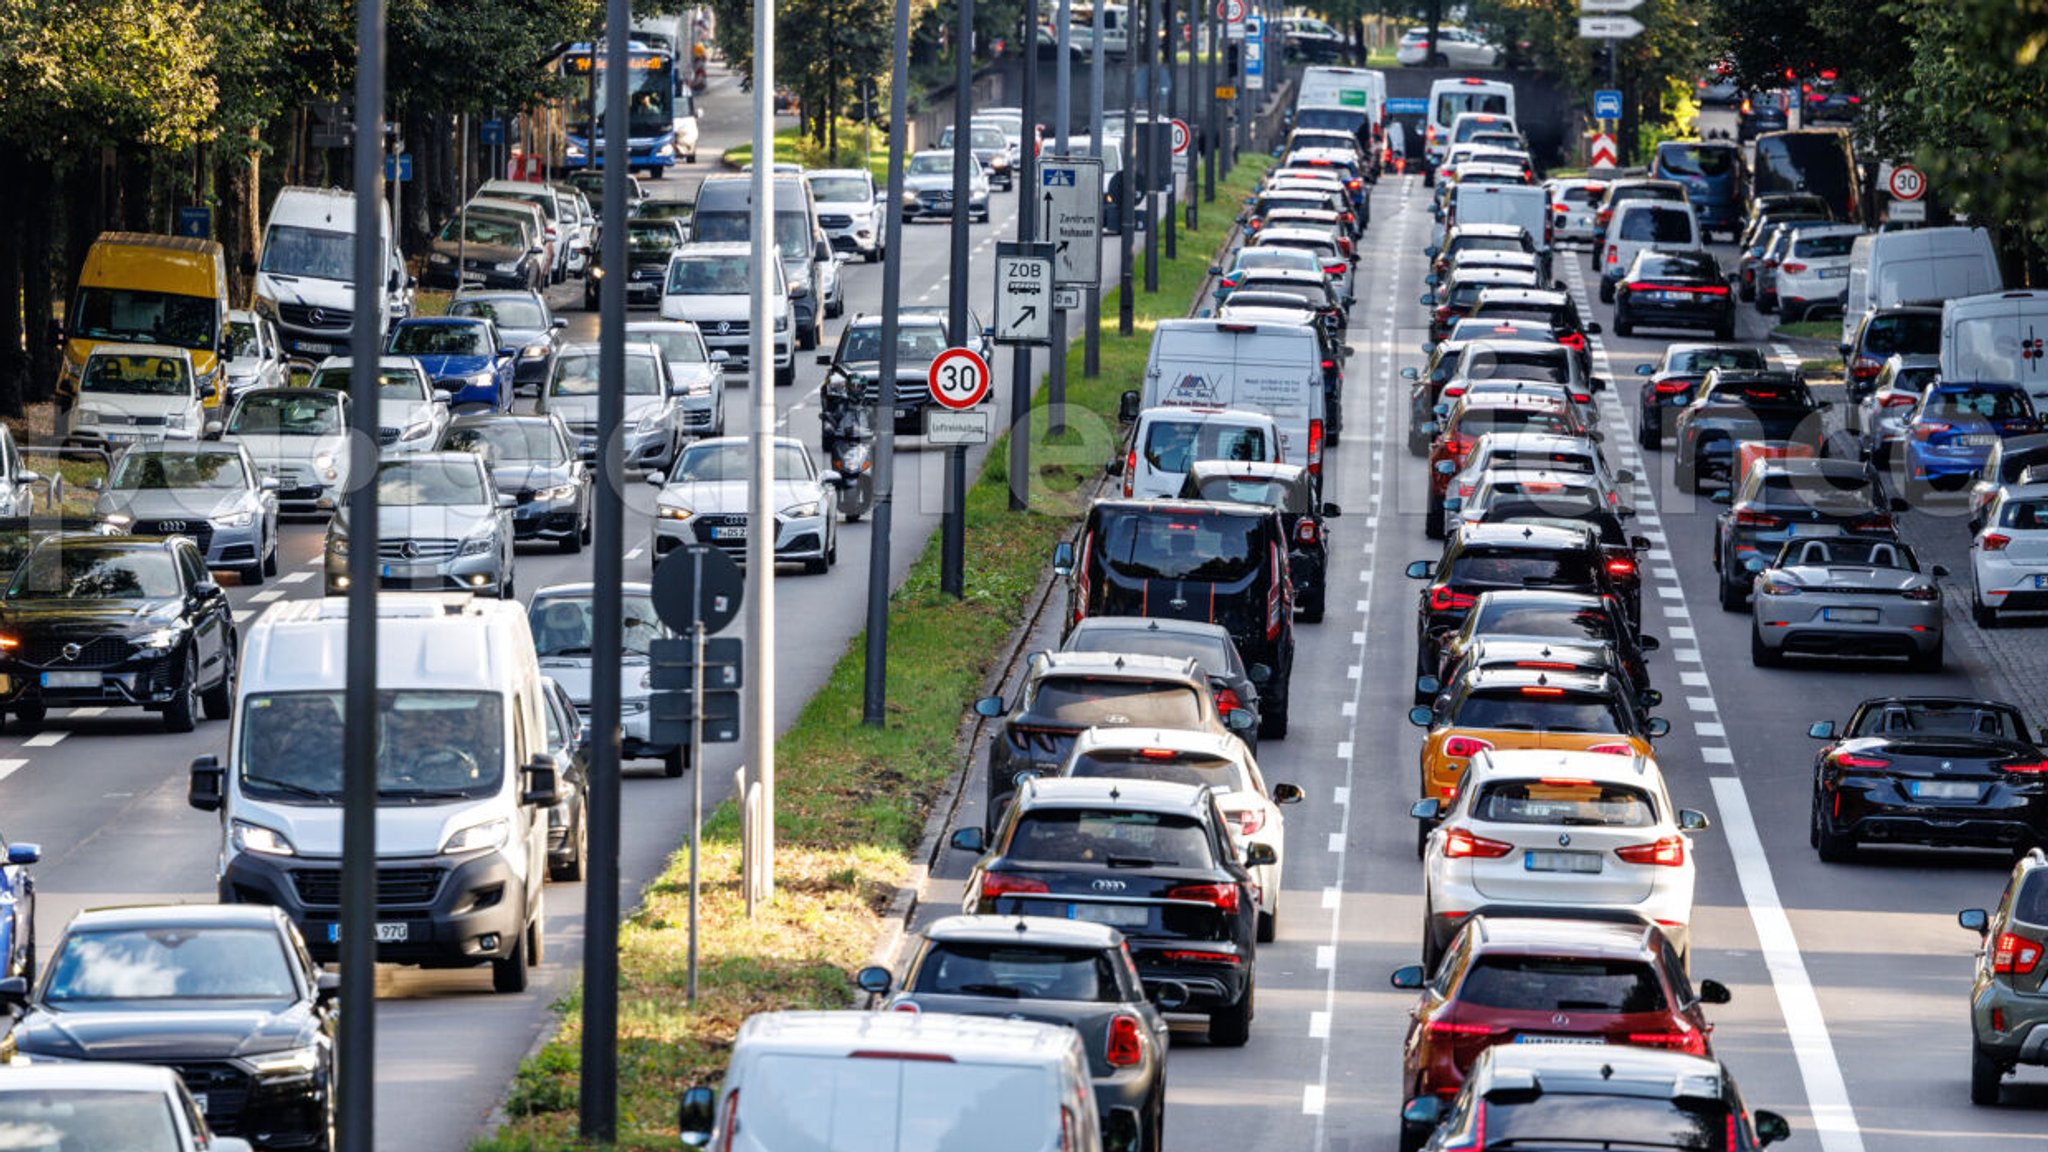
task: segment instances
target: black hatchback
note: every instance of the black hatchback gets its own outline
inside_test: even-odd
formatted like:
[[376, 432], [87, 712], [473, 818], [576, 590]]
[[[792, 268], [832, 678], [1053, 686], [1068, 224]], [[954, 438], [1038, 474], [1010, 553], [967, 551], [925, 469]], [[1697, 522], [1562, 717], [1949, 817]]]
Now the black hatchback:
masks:
[[1149, 985], [1174, 980], [1187, 990], [1187, 1009], [1208, 1014], [1210, 1043], [1235, 1048], [1246, 1043], [1254, 1011], [1257, 896], [1250, 868], [1277, 860], [1271, 846], [1253, 841], [1239, 854], [1213, 792], [1207, 787], [1123, 778], [1064, 779], [1027, 781], [991, 843], [975, 826], [955, 831], [950, 842], [956, 849], [981, 855], [967, 881], [963, 912], [1042, 916], [1104, 924], [1123, 932], [1142, 979]]
[[1646, 250], [1637, 255], [1615, 290], [1614, 330], [1617, 336], [1631, 337], [1639, 327], [1709, 329], [1717, 340], [1732, 340], [1735, 328], [1735, 300], [1728, 281], [1713, 255], [1704, 251], [1671, 253]]
[[[1407, 577], [1427, 582], [1417, 601], [1417, 676], [1442, 678], [1440, 648], [1445, 639], [1459, 629], [1480, 595], [1490, 591], [1538, 588], [1603, 596], [1614, 591], [1599, 542], [1585, 528], [1517, 523], [1460, 524], [1451, 534], [1438, 561], [1416, 560], [1407, 566]], [[1414, 700], [1423, 704], [1434, 694], [1417, 689]]]
[[1268, 505], [1279, 511], [1289, 539], [1289, 570], [1293, 580], [1296, 610], [1302, 622], [1317, 623], [1324, 618], [1327, 592], [1329, 530], [1326, 521], [1342, 514], [1338, 504], [1317, 500], [1313, 479], [1303, 466], [1280, 463], [1243, 463], [1224, 461], [1197, 461], [1191, 465], [1180, 492], [1181, 499]]

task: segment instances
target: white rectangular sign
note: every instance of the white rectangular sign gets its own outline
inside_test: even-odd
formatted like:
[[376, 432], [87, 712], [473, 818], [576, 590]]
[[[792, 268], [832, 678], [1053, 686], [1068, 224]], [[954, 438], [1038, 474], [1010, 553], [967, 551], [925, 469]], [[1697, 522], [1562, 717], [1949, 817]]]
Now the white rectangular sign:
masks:
[[1605, 17], [1599, 16], [1579, 16], [1579, 37], [1589, 39], [1628, 39], [1639, 35], [1644, 29], [1644, 25], [1632, 17], [1624, 16]]
[[1082, 290], [1077, 287], [1061, 287], [1054, 290], [1055, 308], [1062, 311], [1077, 309], [1082, 306]]
[[988, 443], [990, 436], [989, 422], [990, 414], [986, 409], [956, 411], [933, 407], [924, 411], [926, 439], [932, 445], [971, 445]]
[[1050, 243], [999, 243], [996, 252], [996, 310], [994, 340], [1003, 344], [1046, 344], [1050, 342], [1054, 284], [1054, 245]]
[[1640, 6], [1645, 0], [1578, 0], [1579, 10], [1584, 13], [1618, 13], [1632, 11]]
[[1042, 234], [1054, 244], [1055, 282], [1061, 286], [1091, 287], [1100, 285], [1104, 195], [1100, 158], [1055, 156], [1042, 158], [1038, 164]]

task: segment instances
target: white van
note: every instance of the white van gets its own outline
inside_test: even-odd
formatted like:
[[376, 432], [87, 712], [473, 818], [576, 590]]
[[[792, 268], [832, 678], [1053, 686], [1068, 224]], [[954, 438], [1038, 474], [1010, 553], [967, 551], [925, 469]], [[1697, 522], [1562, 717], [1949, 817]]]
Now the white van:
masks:
[[864, 1152], [934, 1152], [971, 1147], [980, 1152], [1137, 1152], [1139, 1121], [1136, 1109], [1118, 1108], [1098, 1120], [1089, 1066], [1078, 1032], [1064, 1025], [943, 1013], [792, 1011], [755, 1014], [738, 1029], [720, 1088], [690, 1087], [682, 1096], [678, 1126], [683, 1145], [715, 1152], [775, 1152], [786, 1149], [860, 1149]]
[[[1293, 121], [1296, 128], [1334, 128], [1351, 134], [1367, 146], [1366, 166], [1372, 179], [1377, 179], [1384, 145], [1387, 87], [1385, 74], [1377, 70], [1342, 66], [1313, 66], [1302, 69]], [[1361, 123], [1369, 126], [1369, 135], [1360, 138], [1357, 131]]]
[[1273, 418], [1265, 413], [1228, 409], [1189, 408], [1174, 406], [1141, 411], [1124, 457], [1110, 460], [1109, 475], [1121, 478], [1125, 498], [1148, 499], [1176, 499], [1192, 463], [1199, 461], [1222, 460], [1259, 463], [1277, 462], [1279, 451], [1279, 431]]
[[[1121, 57], [1127, 54], [1130, 40], [1130, 13], [1127, 5], [1102, 5], [1103, 30], [1101, 47], [1110, 56]], [[1086, 20], [1077, 13], [1070, 32], [1070, 43], [1080, 52], [1093, 55], [1095, 34], [1091, 12]]]
[[[517, 602], [386, 592], [378, 597], [377, 959], [432, 968], [490, 965], [496, 991], [522, 992], [541, 956], [549, 810], [560, 796], [545, 730], [545, 690], [525, 612]], [[190, 806], [220, 814], [219, 897], [223, 903], [267, 903], [287, 912], [319, 962], [338, 958], [341, 881], [343, 744], [348, 601], [334, 598], [277, 602], [250, 627], [242, 648], [227, 761], [202, 755], [190, 765]]]
[[1513, 121], [1516, 117], [1515, 89], [1506, 82], [1465, 77], [1440, 79], [1431, 85], [1426, 125], [1426, 152], [1425, 185], [1433, 185], [1437, 168], [1449, 147], [1451, 127], [1459, 115], [1472, 112], [1502, 115]]
[[[349, 352], [355, 296], [355, 197], [350, 191], [288, 186], [280, 190], [266, 223], [254, 289], [254, 310], [275, 322], [288, 352], [311, 359]], [[382, 258], [376, 273], [384, 288], [378, 331], [380, 338], [393, 322], [412, 313], [413, 283], [393, 240], [388, 206], [379, 204]]]
[[1150, 348], [1142, 390], [1123, 393], [1119, 418], [1134, 424], [1143, 408], [1184, 407], [1251, 410], [1272, 416], [1279, 435], [1281, 462], [1303, 466], [1320, 477], [1326, 418], [1321, 346], [1316, 331], [1305, 325], [1209, 319], [1171, 319], [1158, 322]]
[[2027, 389], [2037, 408], [2048, 407], [2048, 290], [2024, 289], [1950, 299], [1943, 303], [1939, 359], [1940, 379], [1955, 382], [2014, 382]]
[[1952, 226], [1877, 233], [1859, 238], [1852, 247], [1843, 320], [1842, 343], [1852, 344], [1863, 320], [1870, 312], [1911, 302], [1937, 303], [1953, 298], [1997, 292], [2005, 287], [1990, 237], [1986, 229]]
[[1436, 244], [1440, 245], [1451, 228], [1474, 224], [1501, 224], [1519, 227], [1532, 239], [1539, 266], [1539, 279], [1547, 282], [1550, 276], [1551, 253], [1554, 240], [1552, 215], [1549, 209], [1549, 193], [1541, 186], [1462, 184], [1452, 190]]
[[1704, 248], [1703, 237], [1696, 214], [1685, 204], [1680, 202], [1633, 199], [1618, 204], [1610, 221], [1599, 257], [1600, 286], [1599, 295], [1602, 302], [1613, 303], [1617, 285], [1639, 252], [1648, 249], [1664, 252], [1701, 252]]
[[[660, 308], [661, 319], [694, 322], [710, 350], [726, 352], [725, 371], [745, 373], [749, 370], [752, 247], [746, 242], [696, 242], [679, 246], [672, 254], [664, 277]], [[789, 291], [782, 260], [774, 261], [774, 285], [769, 297], [774, 314], [773, 351], [775, 385], [788, 387], [796, 381]]]

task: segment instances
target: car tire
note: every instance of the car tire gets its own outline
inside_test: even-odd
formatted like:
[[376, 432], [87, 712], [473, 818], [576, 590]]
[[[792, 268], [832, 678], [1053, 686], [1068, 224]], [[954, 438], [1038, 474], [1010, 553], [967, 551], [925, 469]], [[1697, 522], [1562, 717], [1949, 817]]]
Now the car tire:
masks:
[[1908, 661], [1908, 669], [1916, 673], [1931, 674], [1942, 672], [1945, 661], [1944, 647], [1939, 642], [1931, 652], [1913, 654]]
[[1782, 653], [1769, 647], [1764, 643], [1759, 625], [1752, 627], [1750, 651], [1752, 664], [1757, 667], [1778, 667], [1784, 662]]
[[1613, 304], [1615, 297], [1615, 285], [1603, 277], [1599, 289], [1599, 298], [1602, 303]]
[[229, 719], [232, 713], [233, 695], [236, 677], [236, 650], [231, 636], [222, 677], [217, 684], [201, 692], [201, 702], [204, 718], [210, 721], [220, 721]]
[[581, 552], [584, 544], [582, 531], [578, 528], [556, 543], [559, 551], [566, 554], [576, 554]]
[[1431, 495], [1429, 505], [1425, 513], [1424, 533], [1426, 538], [1433, 540], [1441, 540], [1445, 538], [1445, 512], [1439, 498]]
[[1638, 437], [1639, 447], [1645, 451], [1660, 451], [1662, 447], [1662, 439], [1660, 430], [1653, 427], [1645, 420], [1639, 424]]
[[1808, 312], [1804, 306], [1783, 305], [1780, 309], [1779, 323], [1788, 324], [1804, 321]]
[[195, 729], [198, 709], [197, 666], [196, 660], [188, 649], [182, 678], [174, 697], [163, 706], [162, 713], [165, 731], [173, 733], [189, 733]]
[[508, 570], [501, 581], [499, 591], [500, 600], [512, 600], [516, 598], [516, 586], [514, 574]]
[[876, 263], [882, 260], [884, 256], [884, 251], [879, 245], [865, 253], [864, 258], [865, 262], [871, 264]]
[[1259, 736], [1263, 739], [1282, 739], [1286, 738], [1289, 722], [1288, 712], [1289, 698], [1284, 688], [1277, 698], [1269, 698], [1262, 703], [1259, 731]]
[[1256, 942], [1261, 943], [1270, 943], [1275, 940], [1277, 933], [1277, 912], [1268, 912], [1261, 910], [1257, 915]]
[[[588, 546], [593, 542], [594, 534], [594, 526], [592, 517], [587, 513], [583, 520], [579, 533], [579, 539], [583, 545]], [[722, 435], [722, 428], [720, 434]]]
[[[1416, 830], [1415, 851], [1417, 860], [1426, 859], [1428, 841], [1432, 831], [1429, 824], [1418, 821]], [[1427, 935], [1424, 943], [1427, 950]], [[1427, 917], [1425, 917], [1425, 927], [1427, 924]]]
[[1818, 858], [1824, 863], [1842, 863], [1852, 860], [1856, 854], [1857, 846], [1854, 838], [1834, 831], [1817, 806], [1815, 810], [1815, 838]]
[[263, 559], [262, 569], [264, 576], [274, 576], [278, 574], [278, 544], [274, 531], [270, 538], [268, 550]]
[[1722, 572], [1717, 581], [1719, 602], [1724, 611], [1741, 612], [1748, 610], [1748, 598], [1741, 584], [1736, 580], [1730, 578], [1729, 566], [1724, 563]]
[[1982, 1046], [1973, 1043], [1971, 1055], [1970, 1100], [1973, 1105], [1987, 1107], [1997, 1106], [2001, 1101], [2001, 1091], [2004, 1069], [2000, 1062], [1986, 1052]]
[[47, 714], [47, 706], [39, 700], [18, 704], [13, 710], [18, 726], [23, 729], [32, 730], [41, 726], [45, 721]]
[[794, 385], [796, 378], [794, 359], [787, 367], [779, 367], [775, 369], [775, 387], [789, 387]]
[[1614, 321], [1614, 331], [1617, 336], [1624, 337], [1632, 337], [1635, 333], [1635, 326], [1625, 313], [1621, 312], [1617, 309]]
[[250, 565], [236, 569], [238, 580], [243, 587], [254, 587], [264, 585], [266, 574], [266, 564], [260, 559]]
[[1319, 623], [1324, 620], [1326, 613], [1326, 594], [1319, 591], [1311, 598], [1305, 600], [1300, 613], [1300, 619], [1305, 623]]
[[1971, 607], [1972, 619], [1979, 628], [1985, 630], [1996, 629], [1999, 625], [1998, 610], [1982, 602], [1973, 592]]
[[587, 814], [579, 811], [572, 833], [571, 851], [570, 858], [560, 863], [551, 863], [549, 867], [549, 878], [554, 881], [572, 883], [583, 882], [587, 873]]
[[1233, 1048], [1242, 1047], [1248, 1042], [1250, 1026], [1254, 1015], [1255, 982], [1248, 984], [1243, 995], [1237, 1003], [1211, 1013], [1209, 1018], [1208, 1039], [1211, 1046]]
[[688, 750], [682, 744], [673, 748], [662, 757], [663, 775], [667, 778], [680, 778], [690, 765]]
[[528, 923], [509, 957], [491, 962], [493, 990], [499, 993], [520, 993], [526, 991], [529, 984], [531, 968], [537, 960], [539, 925], [536, 921]]

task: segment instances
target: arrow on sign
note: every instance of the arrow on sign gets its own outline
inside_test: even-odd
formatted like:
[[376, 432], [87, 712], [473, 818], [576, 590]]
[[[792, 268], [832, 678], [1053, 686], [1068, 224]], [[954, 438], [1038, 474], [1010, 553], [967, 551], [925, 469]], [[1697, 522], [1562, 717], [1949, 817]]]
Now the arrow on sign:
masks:
[[1037, 307], [1034, 305], [1021, 305], [1018, 318], [1020, 323], [1034, 319], [1037, 314]]
[[1579, 37], [1590, 39], [1627, 39], [1635, 37], [1646, 29], [1640, 21], [1628, 16], [1611, 17], [1581, 16], [1579, 20]]
[[1066, 240], [1062, 240], [1057, 243], [1055, 254], [1056, 257], [1064, 255], [1070, 246], [1070, 241]]
[[1614, 138], [1606, 133], [1594, 136], [1590, 149], [1589, 168], [1615, 168], [1618, 164], [1618, 155]]

